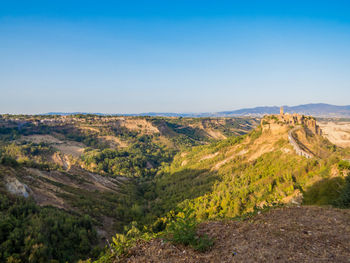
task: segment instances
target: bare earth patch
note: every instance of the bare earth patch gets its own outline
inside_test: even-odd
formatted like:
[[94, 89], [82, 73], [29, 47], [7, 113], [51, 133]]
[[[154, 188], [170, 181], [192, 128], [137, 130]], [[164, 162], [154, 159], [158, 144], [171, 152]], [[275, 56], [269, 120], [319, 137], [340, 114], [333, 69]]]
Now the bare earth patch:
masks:
[[333, 122], [319, 122], [319, 125], [321, 128], [324, 136], [327, 138], [334, 144], [341, 147], [350, 147], [350, 123], [348, 122], [341, 122], [337, 123]]
[[159, 131], [151, 122], [141, 118], [127, 118], [121, 117], [116, 122], [118, 126], [127, 128], [127, 129], [131, 130], [140, 131], [145, 134], [150, 134], [159, 133]]
[[61, 152], [65, 154], [72, 155], [74, 157], [80, 157], [84, 151], [84, 148], [80, 146], [76, 145], [68, 144], [60, 144], [53, 146], [56, 148]]
[[81, 143], [76, 142], [72, 141], [62, 141], [50, 135], [30, 135], [28, 136], [23, 136], [22, 135], [21, 140], [25, 141], [29, 141], [35, 143], [47, 143], [49, 144], [61, 152], [65, 154], [71, 155], [74, 157], [80, 157], [84, 150], [84, 145]]
[[122, 141], [120, 138], [113, 136], [99, 136], [100, 139], [106, 142], [111, 146], [109, 147], [116, 148], [124, 148], [128, 147], [128, 143], [126, 141]]
[[211, 130], [213, 129], [209, 129], [205, 131], [213, 138], [218, 140], [222, 139], [226, 139], [227, 137], [219, 131]]
[[22, 136], [21, 140], [28, 141], [35, 143], [42, 143], [55, 144], [59, 144], [63, 143], [62, 141], [50, 135], [30, 135], [26, 136]]
[[219, 154], [219, 152], [215, 152], [217, 153], [210, 154], [205, 156], [200, 159], [200, 161], [201, 161], [213, 158]]
[[350, 256], [350, 210], [304, 206], [304, 207], [279, 208], [254, 216], [251, 220], [239, 221], [228, 220], [224, 221], [210, 222], [201, 224], [199, 232], [207, 234], [215, 240], [215, 244], [210, 251], [203, 253], [196, 252], [187, 247], [173, 245], [158, 239], [147, 242], [141, 242], [131, 250], [128, 256], [121, 262], [165, 262], [169, 263], [176, 262], [253, 262], [349, 262]]

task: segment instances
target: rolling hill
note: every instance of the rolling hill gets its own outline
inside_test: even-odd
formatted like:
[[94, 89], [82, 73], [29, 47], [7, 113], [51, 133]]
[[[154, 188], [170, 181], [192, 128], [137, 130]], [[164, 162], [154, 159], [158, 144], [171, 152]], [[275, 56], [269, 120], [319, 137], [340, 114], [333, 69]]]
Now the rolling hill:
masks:
[[[247, 116], [262, 117], [265, 115], [274, 114], [278, 114], [281, 106], [259, 106], [261, 107], [247, 108], [240, 109], [229, 111], [210, 112], [198, 113], [188, 113], [156, 112], [149, 112], [133, 114], [111, 114], [93, 113], [101, 116], [106, 115], [134, 116], [138, 116], [179, 117], [228, 117]], [[340, 106], [322, 103], [313, 103], [309, 104], [306, 104], [294, 106], [282, 105], [287, 113], [295, 113], [305, 115], [311, 115], [317, 117], [325, 117], [350, 118], [350, 105], [344, 106]], [[44, 115], [67, 115], [82, 114], [86, 115], [91, 113], [74, 113], [52, 112]]]

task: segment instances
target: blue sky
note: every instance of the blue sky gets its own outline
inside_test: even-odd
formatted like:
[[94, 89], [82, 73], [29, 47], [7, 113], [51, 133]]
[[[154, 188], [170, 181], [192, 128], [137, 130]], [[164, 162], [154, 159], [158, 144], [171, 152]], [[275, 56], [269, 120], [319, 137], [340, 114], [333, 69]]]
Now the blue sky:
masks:
[[200, 112], [217, 111], [267, 105], [292, 105], [321, 102], [348, 106], [350, 91], [350, 3], [346, 1], [281, 1], [190, 1], [63, 1], [0, 1], [0, 113], [41, 113], [53, 111], [72, 112], [76, 111], [114, 113], [160, 112]]

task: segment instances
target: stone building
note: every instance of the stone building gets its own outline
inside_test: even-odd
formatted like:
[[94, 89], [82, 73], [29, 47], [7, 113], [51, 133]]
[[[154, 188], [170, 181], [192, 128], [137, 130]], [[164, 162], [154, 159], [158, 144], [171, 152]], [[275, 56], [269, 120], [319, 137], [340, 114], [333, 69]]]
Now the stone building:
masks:
[[280, 108], [280, 113], [277, 117], [280, 122], [294, 126], [298, 125], [302, 125], [309, 129], [310, 130], [315, 134], [321, 135], [322, 133], [321, 129], [320, 128], [317, 124], [315, 118], [311, 116], [306, 116], [295, 113], [291, 114], [287, 113], [284, 113], [283, 107]]

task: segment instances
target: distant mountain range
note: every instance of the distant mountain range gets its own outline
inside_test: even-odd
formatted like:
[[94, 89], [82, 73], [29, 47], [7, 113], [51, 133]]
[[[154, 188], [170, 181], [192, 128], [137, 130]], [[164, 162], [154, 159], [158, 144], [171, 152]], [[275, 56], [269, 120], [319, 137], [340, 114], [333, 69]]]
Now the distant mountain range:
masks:
[[[44, 115], [62, 115], [83, 114], [106, 115], [112, 115], [135, 116], [152, 116], [175, 117], [224, 117], [247, 116], [253, 116], [260, 117], [267, 114], [278, 114], [280, 111], [280, 106], [261, 106], [263, 107], [247, 108], [230, 111], [213, 112], [199, 113], [159, 113], [153, 112], [134, 114], [114, 114], [92, 113], [87, 113], [79, 112], [73, 113], [51, 112]], [[307, 104], [295, 106], [284, 106], [284, 113], [296, 113], [306, 115], [311, 115], [317, 117], [337, 117], [350, 118], [350, 105], [346, 106], [339, 106], [321, 103], [315, 104]]]
[[[346, 106], [339, 106], [321, 103], [316, 104], [307, 104], [295, 106], [283, 106], [285, 113], [296, 113], [306, 115], [311, 115], [317, 117], [350, 117], [350, 105]], [[280, 111], [280, 107], [276, 106], [268, 106], [266, 107], [260, 107], [241, 109], [233, 111], [226, 111], [216, 113], [220, 116], [262, 116], [266, 114], [278, 114]]]

